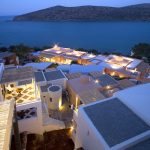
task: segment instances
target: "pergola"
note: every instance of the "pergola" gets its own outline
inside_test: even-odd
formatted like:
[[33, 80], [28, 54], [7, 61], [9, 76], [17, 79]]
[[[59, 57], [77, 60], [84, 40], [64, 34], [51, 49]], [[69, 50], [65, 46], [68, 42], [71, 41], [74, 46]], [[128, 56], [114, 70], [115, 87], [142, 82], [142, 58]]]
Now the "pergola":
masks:
[[35, 83], [34, 72], [32, 67], [18, 67], [20, 68], [15, 68], [5, 69], [2, 76], [1, 82], [0, 82], [5, 100], [9, 100], [16, 99], [16, 103], [18, 104], [32, 101], [37, 99], [37, 95], [38, 95], [37, 91], [38, 91]]
[[13, 114], [14, 108], [14, 101], [6, 101], [8, 102], [4, 101], [6, 102], [0, 102], [0, 150], [8, 150], [10, 149], [9, 145], [10, 147], [11, 136], [12, 128], [13, 116], [14, 112]]

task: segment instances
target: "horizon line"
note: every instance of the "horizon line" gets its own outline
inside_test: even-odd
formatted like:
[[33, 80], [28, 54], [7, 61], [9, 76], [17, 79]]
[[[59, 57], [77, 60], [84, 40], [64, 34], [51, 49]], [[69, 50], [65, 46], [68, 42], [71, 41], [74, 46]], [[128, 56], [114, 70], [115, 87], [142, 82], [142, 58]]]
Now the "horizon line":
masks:
[[38, 11], [50, 8], [55, 7], [66, 7], [70, 8], [73, 7], [71, 8], [78, 7], [90, 6], [93, 7], [91, 6], [96, 7], [108, 7], [117, 8], [121, 8], [131, 6], [142, 5], [146, 4], [144, 5], [149, 4], [150, 4], [150, 2], [148, 3], [138, 3], [126, 5], [119, 6], [115, 6], [103, 5], [78, 5], [74, 6], [62, 5], [54, 5], [52, 6], [39, 9], [36, 10], [36, 9], [32, 11], [21, 13], [11, 15], [13, 14], [3, 15], [0, 14], [0, 17], [13, 17], [14, 16], [26, 14]]

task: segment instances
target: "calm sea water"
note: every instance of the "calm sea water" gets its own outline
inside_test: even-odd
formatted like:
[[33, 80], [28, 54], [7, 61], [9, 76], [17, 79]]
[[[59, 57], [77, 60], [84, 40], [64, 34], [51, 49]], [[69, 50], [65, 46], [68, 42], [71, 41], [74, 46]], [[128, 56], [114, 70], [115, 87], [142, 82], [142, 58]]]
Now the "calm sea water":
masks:
[[12, 17], [0, 17], [0, 46], [7, 46], [12, 44], [16, 44], [23, 43], [31, 46], [35, 46], [39, 47], [44, 46], [50, 46], [57, 42], [61, 46], [66, 47], [77, 48], [96, 49], [100, 51], [116, 52], [120, 52], [126, 54], [130, 53], [131, 48], [136, 44], [140, 42], [145, 42], [150, 43], [150, 22], [15, 22], [11, 21]]

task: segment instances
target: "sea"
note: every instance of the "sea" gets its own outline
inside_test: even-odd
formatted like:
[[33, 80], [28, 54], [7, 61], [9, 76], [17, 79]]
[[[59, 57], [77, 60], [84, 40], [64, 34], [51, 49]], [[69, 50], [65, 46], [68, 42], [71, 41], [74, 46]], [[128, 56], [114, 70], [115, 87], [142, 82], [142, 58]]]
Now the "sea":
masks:
[[52, 46], [56, 44], [63, 47], [68, 47], [76, 49], [78, 48], [91, 49], [95, 49], [101, 52], [107, 52], [111, 53], [114, 52], [118, 52], [126, 55], [130, 54], [132, 48], [135, 44], [142, 43], [150, 43], [150, 22], [42, 22], [38, 22], [28, 21], [18, 22], [12, 21], [13, 17], [11, 16], [0, 17], [0, 47], [12, 45], [17, 44], [23, 44], [36, 47]]

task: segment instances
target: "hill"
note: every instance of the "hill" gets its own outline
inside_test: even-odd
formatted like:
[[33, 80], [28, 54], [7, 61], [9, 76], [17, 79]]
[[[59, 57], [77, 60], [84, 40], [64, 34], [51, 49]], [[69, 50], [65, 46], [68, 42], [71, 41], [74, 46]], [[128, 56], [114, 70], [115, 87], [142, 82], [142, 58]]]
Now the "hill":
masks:
[[114, 7], [94, 6], [88, 6], [70, 7], [58, 6], [52, 7], [45, 9], [33, 12], [27, 14], [21, 15], [14, 17], [14, 21], [150, 21], [150, 3], [146, 4], [141, 4], [123, 7]]

